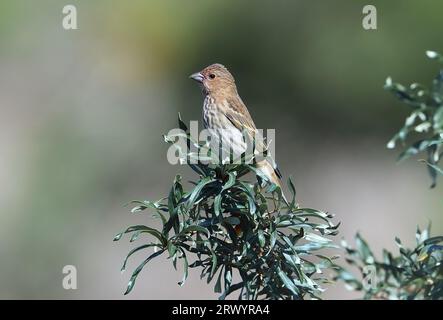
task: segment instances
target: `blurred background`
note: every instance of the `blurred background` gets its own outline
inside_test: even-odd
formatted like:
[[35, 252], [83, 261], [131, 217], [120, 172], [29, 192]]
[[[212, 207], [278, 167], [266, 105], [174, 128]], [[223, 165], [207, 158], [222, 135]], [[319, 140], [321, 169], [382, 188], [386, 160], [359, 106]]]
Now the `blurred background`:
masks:
[[[427, 85], [435, 75], [439, 66], [425, 57], [425, 50], [443, 51], [441, 15], [443, 3], [432, 0], [372, 1], [378, 11], [378, 30], [366, 31], [362, 28], [362, 9], [366, 1], [250, 1], [218, 0], [171, 1], [51, 0], [1, 0], [0, 5], [0, 208], [0, 298], [53, 299], [212, 299], [218, 296], [192, 271], [185, 287], [178, 287], [181, 276], [166, 258], [160, 258], [146, 267], [129, 297], [123, 296], [131, 271], [141, 261], [143, 254], [135, 257], [124, 274], [120, 273], [121, 264], [130, 247], [128, 241], [112, 242], [114, 235], [129, 225], [152, 223], [148, 215], [132, 215], [123, 205], [133, 199], [159, 199], [166, 194], [176, 173], [192, 175], [186, 167], [172, 166], [166, 160], [167, 147], [161, 136], [176, 126], [178, 111], [187, 120], [200, 120], [202, 103], [201, 91], [187, 76], [213, 62], [225, 64], [236, 77], [239, 90], [259, 128], [276, 128], [276, 159], [283, 173], [294, 177], [301, 205], [331, 211], [342, 224], [338, 238], [351, 239], [358, 230], [372, 245], [379, 257], [383, 247], [395, 250], [394, 237], [398, 236], [407, 244], [413, 244], [416, 225], [424, 227], [432, 220], [434, 234], [443, 232], [442, 197], [443, 181], [432, 191], [424, 165], [414, 160], [396, 164], [397, 151], [387, 150], [386, 143], [402, 124], [409, 110], [383, 89], [384, 80], [389, 76], [402, 83], [422, 82]], [[67, 31], [62, 28], [62, 7], [67, 4], [76, 5], [79, 30]], [[73, 264], [78, 269], [78, 290], [65, 290], [62, 286], [62, 267]], [[340, 284], [328, 289], [323, 298], [334, 299], [356, 298]]]

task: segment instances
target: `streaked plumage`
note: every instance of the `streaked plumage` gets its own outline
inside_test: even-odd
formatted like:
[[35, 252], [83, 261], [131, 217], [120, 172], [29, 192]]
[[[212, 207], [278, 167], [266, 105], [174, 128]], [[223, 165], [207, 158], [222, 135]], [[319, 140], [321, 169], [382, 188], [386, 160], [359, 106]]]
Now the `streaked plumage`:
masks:
[[[211, 137], [213, 145], [217, 145], [221, 138], [223, 143], [227, 142], [228, 147], [232, 148], [234, 158], [239, 157], [246, 150], [247, 145], [243, 139], [243, 132], [247, 133], [251, 141], [256, 137], [256, 141], [261, 141], [258, 137], [259, 133], [247, 108], [238, 94], [234, 78], [230, 72], [222, 64], [214, 64], [207, 67], [201, 71], [190, 76], [200, 83], [205, 97], [203, 105], [203, 123], [206, 129], [211, 130]], [[281, 187], [281, 174], [273, 162], [265, 159], [257, 162], [256, 166], [274, 183]], [[257, 150], [264, 149], [264, 145], [258, 145]]]

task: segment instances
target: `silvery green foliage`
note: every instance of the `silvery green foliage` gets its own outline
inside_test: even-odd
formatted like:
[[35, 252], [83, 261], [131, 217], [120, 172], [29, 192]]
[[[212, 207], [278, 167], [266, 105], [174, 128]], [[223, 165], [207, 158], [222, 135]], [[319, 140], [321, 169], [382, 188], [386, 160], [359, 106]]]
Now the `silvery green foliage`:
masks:
[[[387, 78], [385, 85], [385, 89], [393, 93], [402, 101], [411, 107], [412, 111], [405, 121], [404, 125], [400, 130], [387, 144], [388, 148], [395, 148], [398, 143], [405, 147], [404, 151], [400, 154], [398, 159], [402, 160], [418, 154], [425, 154], [427, 159], [422, 161], [427, 163], [432, 182], [431, 188], [435, 186], [437, 175], [443, 173], [442, 169], [438, 166], [441, 156], [441, 146], [443, 142], [443, 69], [441, 69], [428, 88], [420, 84], [414, 83], [407, 87], [403, 85], [393, 82], [391, 78]], [[443, 64], [443, 58], [440, 54], [433, 51], [427, 51], [427, 56]], [[412, 143], [408, 144], [409, 139], [414, 139]]]
[[[246, 164], [215, 165], [198, 163], [190, 165], [196, 174], [196, 180], [187, 191], [180, 176], [175, 177], [168, 197], [155, 202], [147, 201], [134, 201], [133, 213], [148, 212], [161, 220], [162, 228], [158, 230], [149, 226], [139, 225], [130, 227], [115, 237], [115, 241], [120, 240], [124, 234], [130, 234], [130, 242], [136, 241], [142, 233], [149, 235], [151, 239], [130, 251], [124, 262], [122, 270], [126, 268], [126, 262], [134, 253], [143, 252], [147, 255], [137, 269], [133, 272], [125, 294], [132, 290], [139, 274], [148, 262], [160, 255], [166, 255], [172, 262], [175, 268], [179, 262], [183, 264], [184, 273], [179, 285], [184, 285], [190, 267], [201, 269], [201, 278], [214, 285], [214, 291], [221, 294], [220, 300], [236, 291], [239, 299], [302, 299], [306, 297], [317, 298], [322, 291], [321, 284], [328, 281], [323, 271], [334, 266], [333, 259], [319, 253], [321, 249], [334, 247], [329, 237], [337, 234], [337, 226], [331, 222], [332, 215], [313, 209], [300, 207], [296, 202], [294, 185], [289, 179], [288, 186], [292, 193], [292, 201], [287, 204], [282, 202], [281, 191], [275, 184], [263, 189], [260, 181], [248, 182], [243, 177], [248, 173], [259, 174], [254, 167]], [[189, 146], [193, 142], [198, 150], [204, 146], [191, 141], [185, 125], [179, 118], [179, 126], [183, 130]], [[181, 155], [188, 159], [196, 154], [180, 150]], [[172, 143], [177, 140], [177, 136], [166, 136], [165, 141]], [[146, 253], [152, 248], [156, 248], [156, 252]]]
[[355, 240], [357, 246], [353, 249], [345, 241], [342, 245], [346, 252], [346, 261], [359, 270], [360, 275], [358, 278], [347, 269], [340, 267], [337, 270], [336, 280], [342, 280], [350, 290], [362, 292], [364, 299], [385, 299], [402, 300], [443, 299], [443, 236], [430, 237], [430, 227], [422, 231], [418, 227], [416, 234], [416, 246], [412, 248], [406, 248], [397, 237], [395, 241], [400, 251], [397, 255], [383, 249], [382, 259], [378, 260], [364, 239], [358, 233]]
[[[344, 240], [342, 246], [346, 252], [345, 260], [352, 267], [358, 269], [360, 276], [355, 276], [349, 269], [337, 266], [335, 280], [342, 280], [350, 290], [362, 292], [364, 299], [443, 299], [443, 236], [430, 237], [430, 227], [422, 231], [418, 227], [416, 234], [416, 247], [411, 249], [404, 247], [399, 238], [395, 238], [400, 253], [396, 255], [384, 249], [381, 260], [377, 260], [366, 241], [358, 233], [355, 238], [356, 247], [352, 248]], [[442, 169], [438, 166], [441, 156], [440, 150], [443, 140], [443, 70], [441, 70], [428, 88], [416, 83], [407, 87], [393, 82], [391, 78], [386, 79], [385, 88], [393, 93], [401, 100], [412, 108], [412, 112], [407, 118], [403, 127], [388, 143], [388, 148], [394, 148], [399, 142], [406, 148], [399, 156], [399, 160], [423, 153], [427, 154], [427, 160], [422, 160], [427, 163], [432, 182], [432, 187], [435, 186], [437, 174], [443, 174]], [[436, 52], [428, 51], [427, 56], [443, 64], [443, 57]], [[412, 137], [420, 137], [407, 147], [407, 140]]]

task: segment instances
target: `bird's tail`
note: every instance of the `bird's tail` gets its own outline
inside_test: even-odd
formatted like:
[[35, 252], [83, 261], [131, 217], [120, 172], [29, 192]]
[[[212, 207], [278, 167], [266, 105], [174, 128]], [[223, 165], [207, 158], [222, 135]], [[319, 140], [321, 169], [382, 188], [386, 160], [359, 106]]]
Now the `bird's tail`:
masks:
[[262, 160], [256, 163], [257, 170], [258, 169], [273, 183], [280, 187], [282, 197], [285, 203], [289, 206], [289, 203], [286, 198], [283, 192], [282, 185], [281, 175], [278, 169], [274, 167], [271, 163], [266, 160]]

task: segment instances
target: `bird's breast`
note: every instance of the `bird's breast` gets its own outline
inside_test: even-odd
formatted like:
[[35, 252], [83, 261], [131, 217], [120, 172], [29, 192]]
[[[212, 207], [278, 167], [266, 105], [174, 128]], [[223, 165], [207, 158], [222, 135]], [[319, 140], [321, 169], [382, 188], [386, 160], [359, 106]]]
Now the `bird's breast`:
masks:
[[203, 124], [205, 128], [210, 129], [214, 128], [218, 129], [223, 128], [228, 128], [230, 124], [223, 111], [227, 108], [227, 100], [217, 100], [209, 95], [204, 99], [203, 112]]
[[241, 131], [232, 124], [226, 115], [226, 111], [229, 106], [226, 100], [215, 99], [209, 96], [205, 98], [203, 109], [203, 122], [205, 129], [208, 129], [208, 132], [211, 138], [211, 147], [214, 150], [218, 150], [220, 146], [223, 150], [228, 152], [227, 154], [232, 151], [235, 158], [239, 157], [246, 149], [246, 145]]

